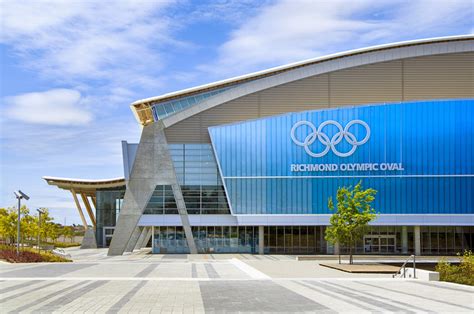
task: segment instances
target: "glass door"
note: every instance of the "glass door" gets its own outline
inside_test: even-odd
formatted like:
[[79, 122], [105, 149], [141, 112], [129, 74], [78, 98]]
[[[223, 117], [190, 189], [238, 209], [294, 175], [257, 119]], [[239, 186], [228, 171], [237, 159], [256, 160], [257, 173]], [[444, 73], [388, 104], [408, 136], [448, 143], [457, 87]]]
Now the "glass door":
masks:
[[379, 253], [386, 254], [391, 253], [395, 253], [396, 245], [396, 239], [395, 235], [365, 235], [364, 238], [364, 252], [367, 253], [375, 253], [375, 254]]

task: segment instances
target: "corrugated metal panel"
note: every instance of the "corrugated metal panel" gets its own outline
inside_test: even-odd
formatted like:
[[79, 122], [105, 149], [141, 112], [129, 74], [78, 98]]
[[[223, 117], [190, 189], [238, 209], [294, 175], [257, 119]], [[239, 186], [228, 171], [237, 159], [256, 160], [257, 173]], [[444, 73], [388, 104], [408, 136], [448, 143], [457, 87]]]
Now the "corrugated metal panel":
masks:
[[309, 110], [327, 107], [329, 102], [328, 87], [328, 75], [320, 75], [297, 81], [259, 92], [260, 117], [270, 116], [295, 111]]
[[387, 62], [348, 69], [330, 73], [330, 100], [332, 106], [340, 106], [387, 102], [396, 102], [402, 100], [402, 61]]
[[461, 98], [474, 97], [473, 79], [474, 65], [474, 53], [464, 53], [414, 58], [369, 65], [337, 71], [289, 83], [240, 98], [203, 112], [168, 128], [166, 134], [170, 143], [210, 142], [207, 127], [285, 113], [350, 105], [355, 105], [413, 100]]
[[202, 131], [201, 122], [201, 115], [195, 115], [180, 123], [169, 128], [165, 129], [165, 133], [168, 143], [193, 143], [208, 142], [208, 136]]
[[209, 126], [231, 123], [237, 121], [243, 121], [256, 118], [258, 117], [258, 95], [252, 94], [235, 100], [229, 105], [222, 105], [204, 112], [170, 127], [166, 131], [167, 138], [169, 143], [186, 143], [203, 142], [210, 143], [209, 135], [207, 130]]
[[473, 76], [474, 70], [474, 53], [466, 53], [464, 54], [459, 54], [432, 56], [419, 58], [408, 59], [404, 61], [404, 86], [405, 98], [419, 100], [423, 99], [442, 98], [459, 98], [474, 97], [474, 80]]

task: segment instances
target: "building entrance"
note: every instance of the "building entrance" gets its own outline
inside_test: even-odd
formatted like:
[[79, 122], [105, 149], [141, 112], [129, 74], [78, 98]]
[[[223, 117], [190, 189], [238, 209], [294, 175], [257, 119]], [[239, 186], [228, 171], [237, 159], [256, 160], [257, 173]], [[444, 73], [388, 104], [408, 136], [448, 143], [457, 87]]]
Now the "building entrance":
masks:
[[379, 253], [383, 254], [390, 253], [395, 253], [396, 249], [396, 235], [365, 235], [364, 238], [364, 253]]
[[103, 227], [103, 247], [109, 247], [112, 239], [115, 227]]

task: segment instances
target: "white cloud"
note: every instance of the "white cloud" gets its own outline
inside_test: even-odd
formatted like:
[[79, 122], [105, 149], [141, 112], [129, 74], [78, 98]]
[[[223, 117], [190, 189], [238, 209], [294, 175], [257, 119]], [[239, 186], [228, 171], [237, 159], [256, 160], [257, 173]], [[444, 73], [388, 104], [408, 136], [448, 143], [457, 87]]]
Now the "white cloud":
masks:
[[[81, 85], [85, 94], [108, 94], [108, 90], [125, 87], [131, 91], [160, 86], [160, 72], [164, 66], [162, 48], [181, 44], [171, 38], [170, 29], [173, 21], [168, 18], [164, 9], [170, 5], [171, 1], [124, 0], [116, 1], [57, 1], [52, 0], [22, 1], [1, 1], [0, 17], [2, 21], [2, 31], [0, 35], [0, 42], [12, 48], [15, 53], [22, 57], [24, 67], [34, 71], [41, 77], [47, 80], [60, 83], [62, 87]], [[112, 94], [114, 101], [118, 100], [121, 105], [134, 99], [127, 93], [132, 98], [124, 97], [118, 99]]]
[[472, 25], [473, 9], [471, 0], [456, 0], [440, 1], [436, 0], [406, 1], [399, 0], [393, 1], [367, 0], [350, 1], [340, 0], [323, 1], [305, 0], [284, 0], [264, 7], [259, 14], [246, 20], [230, 34], [230, 39], [219, 47], [217, 62], [199, 67], [200, 70], [220, 76], [234, 75], [281, 64], [297, 61], [330, 53], [383, 43], [427, 37], [442, 36], [470, 32]]
[[79, 125], [86, 124], [92, 120], [92, 114], [81, 107], [81, 95], [78, 91], [67, 89], [54, 89], [43, 92], [28, 93], [4, 98], [7, 105], [6, 113], [8, 117], [24, 122], [31, 123], [54, 125]]

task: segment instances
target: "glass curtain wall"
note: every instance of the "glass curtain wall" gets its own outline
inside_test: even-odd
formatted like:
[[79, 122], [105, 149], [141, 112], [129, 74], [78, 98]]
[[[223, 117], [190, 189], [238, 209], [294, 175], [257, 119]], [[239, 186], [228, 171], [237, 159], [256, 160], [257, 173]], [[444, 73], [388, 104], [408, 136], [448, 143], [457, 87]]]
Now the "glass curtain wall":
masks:
[[168, 116], [192, 106], [197, 104], [213, 96], [221, 93], [227, 90], [232, 87], [226, 87], [211, 91], [197, 94], [186, 97], [168, 101], [164, 102], [158, 102], [152, 104], [152, 111], [155, 122]]
[[[247, 226], [206, 226], [204, 227], [192, 227], [193, 236], [199, 253], [251, 253], [253, 254], [258, 252], [258, 227]], [[189, 249], [186, 240], [183, 228], [180, 226], [154, 227], [153, 249], [153, 253], [159, 253], [163, 254], [170, 253], [189, 253]]]
[[114, 228], [122, 205], [125, 189], [102, 189], [96, 191], [96, 237], [98, 246], [107, 247], [110, 243]]
[[157, 185], [144, 211], [144, 214], [178, 214], [177, 206], [174, 195], [171, 185]]
[[472, 250], [474, 247], [474, 227], [460, 227], [452, 226], [454, 227], [436, 226], [421, 226], [421, 251], [422, 255], [456, 255], [457, 253], [461, 253], [465, 250]]
[[[264, 253], [269, 254], [331, 254], [325, 239], [324, 240], [326, 226], [266, 226], [264, 230]], [[258, 253], [258, 226], [193, 226], [192, 230], [199, 253], [247, 253], [254, 254]], [[465, 250], [472, 250], [474, 241], [474, 227], [421, 227], [421, 243], [422, 255], [454, 255]], [[373, 226], [356, 244], [354, 254], [402, 254], [403, 250], [402, 235], [402, 227], [396, 226]], [[153, 253], [189, 253], [183, 229], [180, 225], [170, 227], [154, 227], [154, 234]], [[407, 250], [408, 254], [414, 253], [414, 236], [413, 227], [407, 227]], [[346, 247], [340, 248], [342, 254], [347, 254], [350, 250]]]
[[170, 152], [186, 205], [189, 214], [230, 214], [230, 212], [224, 188], [221, 180], [211, 144], [169, 144]]
[[265, 245], [264, 249], [265, 253], [274, 254], [326, 254], [326, 242], [324, 239], [325, 226], [270, 226], [264, 228], [264, 235]]

